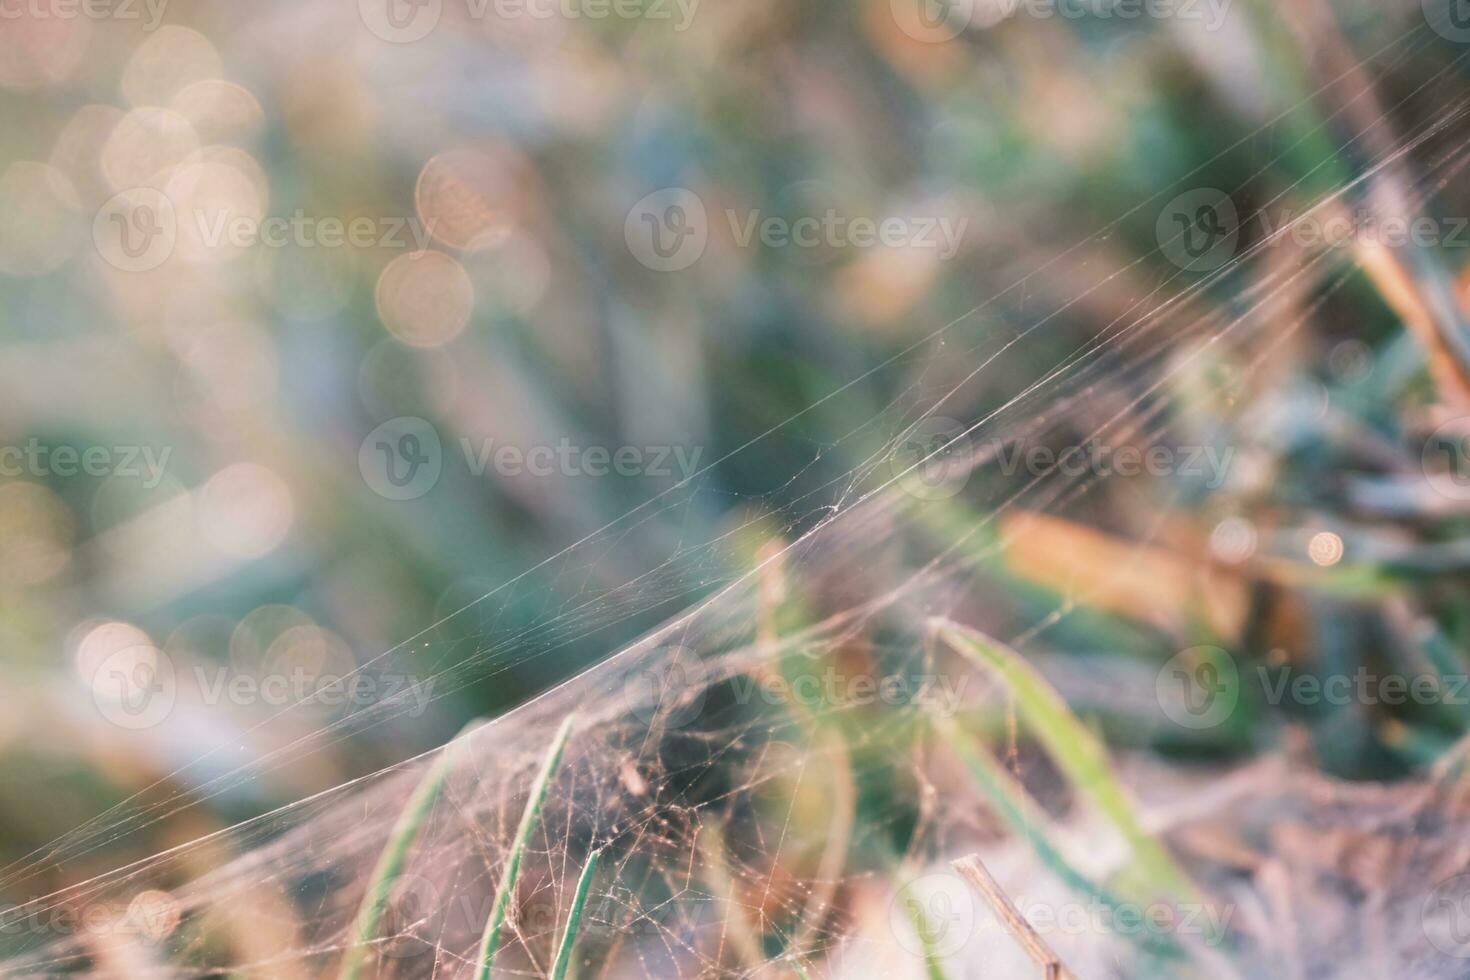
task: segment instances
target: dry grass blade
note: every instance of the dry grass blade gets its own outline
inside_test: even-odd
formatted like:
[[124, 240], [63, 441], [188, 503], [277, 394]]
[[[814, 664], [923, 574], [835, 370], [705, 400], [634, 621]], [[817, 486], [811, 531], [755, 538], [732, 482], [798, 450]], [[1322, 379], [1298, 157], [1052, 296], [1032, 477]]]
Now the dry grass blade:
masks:
[[951, 863], [957, 872], [975, 888], [990, 906], [996, 915], [1029, 956], [1041, 967], [1047, 980], [1076, 980], [1075, 976], [1063, 963], [1023, 917], [985, 867], [976, 854]]
[[500, 932], [517, 883], [521, 863], [531, 831], [538, 819], [552, 780], [570, 736], [575, 716], [569, 714], [559, 727], [541, 767], [530, 787], [525, 809], [507, 854], [506, 863], [485, 928], [479, 948], [477, 980], [489, 980], [498, 947]]
[[1250, 583], [1238, 573], [1212, 566], [1202, 548], [1193, 552], [1125, 539], [1073, 521], [1039, 511], [1018, 511], [1001, 518], [1000, 526], [1007, 543], [1007, 569], [1086, 605], [1166, 629], [1178, 629], [1200, 615], [1221, 635], [1237, 636], [1250, 609]]

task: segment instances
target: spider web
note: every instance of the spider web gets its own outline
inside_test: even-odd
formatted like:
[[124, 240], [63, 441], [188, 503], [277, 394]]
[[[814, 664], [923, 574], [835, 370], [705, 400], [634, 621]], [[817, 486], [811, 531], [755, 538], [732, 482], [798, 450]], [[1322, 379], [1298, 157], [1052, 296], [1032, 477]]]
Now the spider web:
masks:
[[[927, 625], [935, 616], [998, 626], [1030, 653], [1087, 598], [1065, 593], [1036, 613], [990, 609], [985, 584], [1031, 531], [1008, 514], [1096, 510], [1141, 493], [1134, 484], [1056, 470], [1019, 477], [1002, 471], [1006, 447], [1041, 439], [1162, 445], [1179, 435], [1183, 384], [1198, 385], [1201, 365], [1237, 357], [1241, 368], [1212, 394], [1240, 395], [1250, 375], [1345, 284], [1353, 269], [1332, 249], [1257, 262], [1291, 232], [1285, 226], [1201, 281], [1179, 273], [1144, 294], [1062, 360], [1033, 373], [1035, 341], [1123, 272], [1081, 285], [1048, 316], [1027, 319], [1025, 280], [871, 371], [906, 379], [899, 396], [814, 453], [788, 485], [805, 488], [782, 512], [754, 499], [736, 524], [707, 541], [678, 540], [654, 571], [619, 582], [620, 552], [663, 536], [710, 491], [700, 473], [553, 557], [542, 567], [577, 596], [528, 628], [503, 624], [493, 611], [533, 584], [530, 572], [502, 585], [361, 668], [384, 672], [398, 659], [438, 657], [436, 699], [648, 613], [668, 615], [665, 624], [507, 715], [469, 730], [444, 748], [15, 908], [2, 923], [15, 951], [0, 967], [4, 976], [330, 976], [354, 943], [353, 925], [388, 837], [427, 772], [445, 763], [448, 777], [420, 826], [367, 955], [373, 976], [472, 977], [480, 939], [534, 775], [558, 726], [572, 717], [572, 734], [531, 837], [495, 968], [516, 975], [547, 975], [581, 867], [595, 850], [604, 856], [578, 929], [579, 975], [785, 975], [819, 968], [830, 975], [870, 975], [932, 959], [898, 884], [923, 880], [952, 856], [998, 846], [1007, 836], [936, 733], [938, 721], [1008, 718], [1003, 691], [934, 643]], [[78, 867], [100, 846], [236, 789], [408, 709], [406, 697], [358, 710], [244, 769], [227, 769], [209, 752], [158, 789], [92, 820], [3, 872], [0, 886], [21, 891], [43, 869]], [[1407, 154], [1461, 122], [1470, 104], [1459, 102], [1376, 158], [1361, 177], [1296, 220], [1305, 222], [1391, 178]], [[1068, 962], [1122, 970], [1128, 944], [1091, 931], [1056, 941]], [[1094, 824], [1070, 858], [1100, 878], [1115, 872], [1126, 853]], [[958, 963], [1017, 964], [999, 936], [940, 953]], [[1425, 186], [1443, 185], [1465, 165], [1464, 144], [1428, 164]], [[1030, 378], [999, 397], [974, 383], [997, 375]], [[1034, 860], [1011, 851], [1011, 873], [1046, 878]], [[867, 375], [814, 403], [809, 413], [840, 404]], [[1127, 214], [1065, 253], [1103, 241]], [[1226, 314], [1210, 298], [1220, 291], [1234, 298]]]

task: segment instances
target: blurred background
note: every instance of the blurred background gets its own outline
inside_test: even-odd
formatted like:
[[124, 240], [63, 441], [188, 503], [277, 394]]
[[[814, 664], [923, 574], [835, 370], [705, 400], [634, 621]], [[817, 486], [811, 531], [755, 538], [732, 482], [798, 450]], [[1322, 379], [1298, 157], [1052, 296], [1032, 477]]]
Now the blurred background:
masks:
[[[1388, 577], [1442, 572], [1394, 522], [1458, 516], [1460, 503], [1381, 476], [1419, 471], [1419, 438], [1444, 420], [1397, 293], [1356, 267], [1290, 280], [1307, 249], [1276, 250], [1231, 279], [1206, 278], [1411, 135], [1406, 200], [1444, 215], [1467, 213], [1451, 171], [1469, 30], [1431, 4], [1176, 0], [1159, 4], [903, 0], [792, 4], [760, 0], [332, 0], [275, 2], [0, 0], [0, 825], [0, 862], [8, 864], [135, 794], [208, 794], [207, 803], [26, 881], [16, 901], [302, 798], [441, 743], [469, 720], [520, 704], [742, 573], [770, 537], [795, 535], [842, 501], [923, 411], [968, 424], [1014, 399], [1061, 444], [1149, 394], [1148, 377], [1093, 374], [1054, 415], [1041, 382], [1081, 350], [1099, 370], [1160, 363], [1236, 318], [1262, 317], [1251, 344], [1219, 343], [1157, 395], [1180, 403], [1176, 431], [1235, 452], [1231, 472], [1154, 474], [1075, 503], [1088, 523], [1233, 567], [1266, 556], [1278, 588], [1309, 578], [1329, 595], [1369, 593]], [[1090, 581], [1102, 620], [1081, 619], [1094, 653], [1174, 631], [1186, 616], [1171, 565], [1102, 590], [1118, 551], [1063, 522], [1035, 533], [992, 587], [1014, 633], [1045, 619]], [[1400, 725], [1343, 746], [1339, 772], [1384, 774], [1448, 745], [1451, 731]], [[1226, 251], [1179, 253], [1166, 204], [1229, 204]], [[1439, 241], [1411, 285], [1450, 296], [1465, 253]], [[1190, 328], [1154, 327], [1143, 347], [1126, 346], [1116, 324], [1177, 301]], [[966, 488], [976, 514], [1006, 497], [1014, 473]], [[1227, 756], [1252, 740], [1238, 728], [1192, 750]], [[1322, 475], [1348, 455], [1375, 478], [1359, 485]], [[954, 437], [947, 421], [918, 432], [920, 453]], [[1252, 282], [1287, 306], [1265, 315], [1251, 307]], [[1230, 605], [1262, 580], [1202, 590]], [[1379, 523], [1347, 528], [1343, 512], [1366, 506]], [[209, 782], [243, 766], [260, 767], [250, 780]], [[1235, 606], [1222, 632], [1248, 633]]]

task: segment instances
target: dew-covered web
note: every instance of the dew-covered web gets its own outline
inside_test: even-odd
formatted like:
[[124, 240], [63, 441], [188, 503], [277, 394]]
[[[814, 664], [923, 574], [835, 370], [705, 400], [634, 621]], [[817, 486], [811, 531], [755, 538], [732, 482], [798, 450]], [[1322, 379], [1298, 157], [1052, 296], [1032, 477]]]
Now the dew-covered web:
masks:
[[[1197, 481], [1106, 478], [1058, 464], [1037, 474], [1006, 467], [1017, 444], [1237, 445], [1244, 455], [1255, 435], [1193, 410], [1198, 402], [1247, 405], [1255, 375], [1355, 274], [1349, 248], [1287, 250], [1288, 225], [1256, 240], [1209, 277], [1176, 273], [1136, 293], [1060, 361], [1040, 364], [1038, 347], [1104, 290], [1146, 267], [1147, 255], [1071, 286], [1039, 315], [1032, 281], [1046, 266], [782, 424], [791, 433], [819, 410], [857, 420], [765, 497], [739, 501], [742, 517], [708, 540], [687, 538], [688, 511], [709, 505], [707, 468], [361, 667], [383, 673], [404, 660], [433, 671], [435, 699], [653, 614], [665, 623], [509, 714], [471, 728], [444, 748], [20, 906], [7, 917], [5, 975], [330, 977], [354, 960], [364, 977], [471, 977], [480, 968], [479, 946], [536, 773], [568, 718], [572, 729], [529, 839], [494, 958], [499, 975], [550, 974], [580, 873], [594, 851], [601, 858], [575, 932], [577, 975], [888, 975], [889, 966], [982, 955], [999, 976], [1026, 960], [999, 935], [961, 951], [924, 932], [901, 889], [953, 857], [986, 848], [1004, 874], [1047, 876], [1030, 849], [1001, 847], [1011, 837], [952, 745], [962, 730], [1049, 803], [1061, 797], [1054, 772], [1018, 749], [1007, 693], [935, 636], [936, 620], [967, 622], [1032, 656], [1065, 695], [1078, 679], [1048, 670], [1048, 640], [1099, 587], [1095, 579], [1051, 580], [1029, 603], [995, 599], [989, 581], [1057, 561], [1060, 517], [1127, 528], [1106, 553], [1125, 580], [1133, 563], [1156, 563], [1175, 533], [1164, 525], [1170, 496], [1208, 494]], [[219, 746], [167, 780], [2, 871], [0, 886], [22, 893], [41, 870], [82, 868], [97, 848], [252, 782], [408, 709], [405, 697], [361, 708], [241, 769]], [[1377, 219], [1396, 207], [1416, 212], [1470, 160], [1465, 143], [1427, 163], [1409, 186], [1400, 173], [1407, 155], [1461, 123], [1470, 103], [1456, 102], [1379, 153], [1347, 140], [1370, 163], [1353, 183], [1298, 214], [1297, 223], [1363, 199]], [[1102, 881], [1126, 860], [1127, 845], [1096, 822], [1075, 827], [1039, 808], [1025, 819], [1055, 823], [1070, 862]], [[365, 894], [377, 883], [384, 852], [427, 785], [433, 788], [369, 935], [360, 935]], [[1158, 713], [1152, 677], [1186, 627], [1157, 623], [1159, 661], [1137, 663], [1140, 689], [1114, 692], [1141, 712]], [[1073, 962], [1126, 964], [1126, 941], [1090, 934], [1059, 937], [1056, 946]], [[532, 594], [550, 577], [563, 597], [529, 627], [501, 620], [511, 597]], [[874, 376], [897, 380], [895, 397], [858, 414], [849, 401]], [[1208, 581], [1208, 555], [1170, 550], [1170, 566], [1189, 581]], [[652, 571], [627, 577], [623, 556], [654, 545], [667, 555]], [[1125, 215], [1061, 253], [1073, 257], [1107, 240]], [[1163, 190], [1134, 209], [1149, 212], [1174, 192]], [[770, 432], [730, 454], [757, 453]]]

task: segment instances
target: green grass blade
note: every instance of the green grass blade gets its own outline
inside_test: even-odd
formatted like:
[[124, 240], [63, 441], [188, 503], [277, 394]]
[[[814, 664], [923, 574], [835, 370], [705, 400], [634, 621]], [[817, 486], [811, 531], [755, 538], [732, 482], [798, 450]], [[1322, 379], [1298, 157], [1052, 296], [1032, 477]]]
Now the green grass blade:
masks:
[[[976, 783], [996, 814], [1013, 834], [1028, 845], [1047, 868], [1074, 893], [1100, 906], [1114, 911], [1123, 905], [1121, 900], [1078, 869], [1052, 842], [1045, 832], [1049, 821], [1023, 786], [989, 753], [970, 744], [970, 736], [952, 722], [940, 727], [948, 743]], [[1127, 936], [1146, 953], [1177, 960], [1185, 956], [1183, 949], [1168, 935], [1156, 937], [1146, 934]]]
[[1131, 847], [1147, 900], [1168, 896], [1177, 901], [1200, 901], [1199, 891], [1163, 846], [1139, 821], [1134, 800], [1115, 776], [1105, 748], [1094, 732], [1080, 722], [1053, 687], [1021, 655], [986, 636], [949, 620], [938, 619], [931, 624], [943, 641], [982, 669], [1000, 679], [1010, 690], [1020, 717], [1070, 782], [1111, 821]]
[[563, 980], [569, 967], [574, 946], [587, 895], [601, 856], [600, 850], [594, 850], [589, 856], [577, 883], [566, 928], [561, 939], [550, 976], [550, 980]]
[[530, 787], [525, 809], [508, 852], [505, 866], [479, 948], [477, 980], [489, 980], [505, 915], [513, 896], [526, 846], [532, 830], [538, 818], [571, 732], [574, 716], [570, 715], [561, 723], [541, 767]]
[[1115, 905], [1116, 901], [1075, 867], [1049, 839], [1044, 829], [1049, 822], [1029, 794], [1010, 773], [985, 751], [976, 749], [969, 744], [969, 736], [952, 723], [941, 729], [946, 735], [950, 745], [997, 815], [1013, 834], [1028, 844], [1049, 870], [1070, 888], [1087, 898]]
[[385, 847], [375, 867], [356, 919], [352, 942], [346, 949], [339, 974], [340, 980], [356, 980], [366, 959], [367, 950], [375, 939], [394, 886], [401, 874], [409, 852], [421, 826], [437, 801], [452, 766], [455, 747], [464, 731], [442, 749], [438, 758], [418, 784], [394, 825]]
[[[948, 980], [942, 965], [942, 959], [930, 934], [922, 912], [917, 909], [914, 903], [905, 901], [904, 906], [907, 911], [910, 922], [924, 950], [925, 972], [929, 980]], [[906, 885], [900, 896], [908, 893]]]

